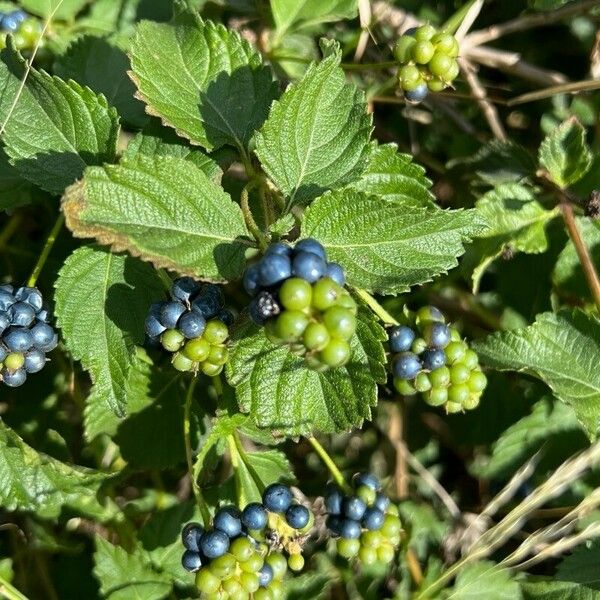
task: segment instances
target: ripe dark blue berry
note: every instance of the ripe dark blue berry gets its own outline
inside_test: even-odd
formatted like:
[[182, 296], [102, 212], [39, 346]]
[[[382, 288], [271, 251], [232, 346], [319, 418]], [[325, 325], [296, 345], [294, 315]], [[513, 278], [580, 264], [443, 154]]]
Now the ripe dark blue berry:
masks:
[[327, 528], [335, 535], [341, 535], [342, 526], [344, 522], [344, 519], [338, 515], [331, 514], [327, 516], [326, 522]]
[[445, 365], [446, 359], [444, 351], [438, 348], [424, 350], [422, 355], [423, 367], [427, 370], [432, 371], [441, 367]]
[[250, 530], [262, 530], [267, 525], [268, 517], [267, 512], [261, 503], [251, 503], [246, 506], [242, 512], [241, 519], [244, 526]]
[[182, 542], [185, 548], [193, 552], [200, 552], [200, 539], [204, 531], [203, 527], [199, 523], [191, 522], [184, 527], [181, 534]]
[[167, 329], [160, 321], [160, 315], [163, 302], [159, 302], [151, 305], [150, 309], [145, 321], [145, 332], [148, 337], [152, 338], [156, 338], [162, 334]]
[[278, 254], [273, 254], [264, 257], [260, 263], [259, 270], [259, 279], [261, 287], [271, 287], [283, 281], [291, 276], [292, 272], [292, 266], [289, 256]]
[[230, 543], [229, 538], [226, 534], [219, 530], [213, 530], [202, 534], [200, 541], [200, 548], [203, 555], [210, 559], [217, 558], [226, 553], [229, 548]]
[[291, 256], [292, 250], [290, 246], [281, 242], [277, 242], [270, 245], [265, 252], [265, 256], [274, 255], [278, 254], [279, 255], [287, 256]]
[[364, 501], [356, 496], [345, 497], [342, 503], [342, 512], [345, 517], [356, 521], [360, 521], [365, 513], [367, 507]]
[[39, 349], [43, 349], [47, 347], [52, 344], [55, 334], [53, 328], [47, 324], [43, 323], [37, 323], [31, 330], [31, 335], [33, 339], [33, 344]]
[[24, 352], [28, 350], [32, 347], [34, 342], [33, 337], [29, 329], [25, 328], [21, 328], [11, 327], [3, 337], [4, 343], [9, 350], [13, 352]]
[[424, 83], [422, 83], [413, 90], [408, 91], [404, 91], [405, 98], [409, 101], [413, 103], [418, 103], [424, 100], [427, 96], [429, 92], [427, 85]]
[[204, 288], [202, 290], [192, 303], [192, 307], [202, 315], [206, 319], [212, 319], [220, 312], [223, 307], [224, 299], [218, 287], [212, 285]]
[[11, 319], [12, 324], [16, 326], [29, 327], [33, 322], [35, 318], [35, 311], [29, 304], [19, 301], [14, 304], [10, 307], [8, 312]]
[[287, 510], [285, 514], [286, 520], [288, 524], [291, 527], [295, 529], [303, 529], [308, 523], [310, 519], [310, 512], [305, 506], [298, 504], [292, 504]]
[[375, 507], [368, 507], [363, 517], [362, 522], [363, 526], [367, 529], [372, 530], [379, 530], [383, 525], [385, 519], [385, 515], [382, 511]]
[[14, 295], [16, 300], [20, 302], [24, 302], [28, 304], [37, 312], [41, 310], [43, 305], [43, 298], [41, 293], [37, 288], [29, 287], [21, 287], [16, 290]]
[[160, 315], [160, 323], [168, 329], [176, 329], [178, 321], [182, 314], [186, 311], [186, 307], [179, 301], [170, 301], [164, 303], [161, 308]]
[[361, 528], [360, 524], [356, 520], [350, 519], [343, 519], [340, 526], [340, 536], [346, 539], [358, 539], [361, 534]]
[[267, 510], [278, 513], [284, 513], [291, 505], [293, 498], [291, 491], [286, 485], [275, 483], [268, 486], [265, 490], [263, 496], [263, 504]]
[[197, 572], [202, 566], [202, 559], [200, 553], [189, 550], [187, 550], [183, 553], [182, 560], [182, 564], [183, 568], [190, 572]]
[[313, 238], [306, 238], [298, 241], [295, 245], [294, 250], [295, 254], [302, 252], [306, 252], [314, 254], [320, 257], [326, 261], [327, 257], [326, 252], [322, 244]]
[[343, 286], [345, 285], [345, 274], [343, 269], [338, 263], [328, 262], [327, 267], [326, 276], [335, 281], [338, 285]]
[[189, 339], [194, 339], [200, 337], [204, 331], [206, 326], [206, 320], [201, 314], [195, 311], [191, 311], [183, 314], [178, 321], [177, 327], [184, 336]]
[[359, 488], [361, 486], [366, 486], [377, 492], [381, 490], [381, 485], [377, 477], [371, 473], [355, 473], [352, 479], [352, 483], [355, 488]]
[[175, 280], [171, 286], [170, 293], [173, 299], [184, 302], [190, 301], [191, 297], [198, 292], [200, 286], [192, 277], [182, 277]]
[[273, 569], [268, 563], [264, 563], [258, 573], [259, 579], [259, 587], [265, 587], [269, 585], [273, 579], [274, 575]]
[[259, 268], [259, 264], [257, 263], [247, 267], [244, 273], [243, 278], [243, 286], [246, 292], [251, 296], [253, 296], [257, 294], [260, 288], [260, 284], [259, 281], [260, 277]]
[[404, 352], [410, 350], [412, 344], [416, 336], [415, 332], [410, 327], [404, 326], [397, 326], [390, 329], [389, 336], [389, 345], [391, 352], [397, 353], [398, 352]]
[[416, 354], [409, 352], [402, 352], [396, 356], [392, 365], [394, 376], [403, 379], [413, 379], [419, 372], [422, 368], [421, 362]]
[[33, 374], [38, 372], [42, 370], [45, 365], [46, 361], [45, 353], [35, 348], [25, 354], [25, 360], [24, 367], [27, 373]]
[[10, 387], [19, 387], [25, 383], [26, 379], [26, 372], [24, 368], [18, 369], [12, 372], [4, 369], [1, 374], [3, 383]]
[[240, 534], [242, 530], [241, 513], [235, 506], [227, 506], [218, 510], [214, 518], [213, 524], [216, 529], [221, 531], [226, 534], [229, 538], [234, 538]]
[[375, 500], [374, 506], [384, 513], [386, 512], [390, 505], [390, 501], [388, 497], [384, 494], [378, 493]]
[[423, 337], [431, 347], [442, 349], [450, 343], [451, 339], [451, 334], [450, 329], [445, 323], [435, 322], [427, 325], [424, 329]]
[[229, 327], [233, 324], [235, 319], [233, 313], [229, 310], [225, 309], [220, 311], [216, 318], [221, 321], [227, 326]]
[[7, 312], [0, 312], [0, 336], [10, 325], [11, 321]]
[[294, 276], [305, 280], [311, 283], [313, 283], [325, 276], [327, 272], [327, 264], [323, 258], [311, 252], [307, 252], [301, 251], [296, 254], [293, 260], [292, 267], [292, 272]]
[[16, 301], [13, 294], [6, 291], [0, 291], [0, 311], [7, 311]]
[[328, 484], [328, 488], [325, 495], [325, 501], [326, 509], [328, 513], [333, 515], [337, 515], [341, 514], [342, 510], [343, 492], [334, 484]]

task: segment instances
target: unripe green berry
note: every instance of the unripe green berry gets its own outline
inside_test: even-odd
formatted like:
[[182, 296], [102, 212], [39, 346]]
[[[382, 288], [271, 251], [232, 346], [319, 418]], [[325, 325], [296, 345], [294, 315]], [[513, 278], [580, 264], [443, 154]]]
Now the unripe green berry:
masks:
[[338, 299], [337, 306], [344, 308], [349, 311], [355, 316], [357, 312], [357, 306], [355, 301], [350, 294], [346, 290]]
[[364, 566], [369, 566], [375, 564], [378, 559], [378, 553], [376, 549], [364, 546], [362, 546], [359, 550], [358, 554], [358, 558]]
[[178, 351], [184, 343], [185, 339], [182, 333], [177, 330], [172, 329], [164, 332], [161, 336], [161, 344], [167, 351], [174, 352]]
[[252, 543], [246, 537], [241, 537], [234, 540], [231, 544], [229, 552], [240, 562], [248, 560], [251, 555], [254, 554], [254, 549]]
[[442, 366], [428, 374], [428, 378], [431, 383], [432, 387], [446, 387], [450, 382], [450, 371], [448, 367]]
[[461, 362], [470, 370], [474, 370], [478, 367], [479, 361], [477, 354], [471, 349], [467, 349], [463, 358]]
[[466, 384], [462, 383], [463, 384], [452, 384], [448, 389], [448, 399], [449, 403], [453, 403], [462, 404], [467, 401], [470, 395], [470, 390]]
[[222, 346], [215, 345], [212, 346], [208, 357], [206, 360], [211, 363], [217, 365], [224, 365], [227, 361], [228, 355], [228, 351], [226, 347]]
[[419, 42], [425, 41], [429, 41], [436, 33], [436, 28], [429, 24], [425, 24], [419, 27], [418, 27], [414, 34], [415, 39]]
[[286, 310], [302, 310], [310, 306], [313, 293], [312, 287], [308, 281], [300, 278], [290, 278], [284, 282], [279, 291], [279, 299]]
[[269, 587], [265, 588], [259, 588], [253, 595], [253, 600], [274, 600], [274, 597], [271, 590], [269, 585]]
[[23, 354], [18, 352], [10, 352], [5, 358], [3, 362], [5, 367], [8, 371], [15, 371], [23, 367], [25, 363], [25, 358]]
[[319, 354], [319, 358], [322, 363], [330, 367], [338, 367], [344, 365], [349, 360], [351, 351], [349, 344], [345, 341], [340, 339], [332, 339], [327, 345]]
[[453, 58], [458, 56], [459, 47], [456, 38], [452, 34], [445, 32], [438, 32], [430, 40], [436, 48], [436, 51], [441, 52]]
[[446, 412], [449, 414], [459, 413], [460, 412], [464, 412], [464, 408], [462, 404], [462, 403], [451, 402], [447, 402], [445, 406]]
[[323, 315], [323, 323], [332, 337], [342, 340], [347, 340], [351, 338], [356, 329], [356, 317], [348, 310], [342, 307], [334, 306], [325, 311]]
[[240, 568], [245, 572], [254, 573], [258, 572], [262, 567], [264, 563], [264, 559], [257, 552], [253, 552], [245, 561], [239, 563]]
[[410, 381], [399, 378], [394, 378], [394, 381], [393, 381], [395, 389], [401, 394], [407, 396], [411, 396], [416, 394], [416, 390]]
[[195, 362], [202, 362], [207, 359], [211, 350], [211, 345], [202, 337], [187, 341], [183, 349], [183, 354], [189, 359]]
[[450, 69], [454, 62], [452, 58], [438, 51], [436, 51], [431, 59], [428, 64], [429, 69], [431, 73], [435, 76], [445, 79], [446, 74]]
[[470, 369], [461, 362], [457, 363], [450, 367], [450, 380], [452, 384], [463, 384], [468, 381], [471, 373]]
[[183, 353], [178, 352], [173, 355], [172, 362], [173, 367], [177, 370], [181, 372], [188, 372], [193, 370], [195, 363], [185, 356]]
[[299, 554], [291, 554], [288, 559], [288, 565], [291, 570], [296, 572], [301, 570], [304, 566], [305, 561], [303, 555]]
[[378, 547], [381, 543], [383, 539], [381, 532], [376, 530], [368, 530], [363, 533], [362, 534], [360, 539], [362, 544], [365, 546], [374, 548]]
[[275, 329], [275, 334], [282, 340], [289, 343], [296, 341], [301, 337], [309, 322], [308, 318], [303, 312], [289, 310], [283, 312], [277, 317]]
[[368, 506], [372, 505], [375, 501], [377, 493], [374, 489], [366, 485], [361, 485], [356, 491], [356, 496], [360, 498]]
[[353, 558], [358, 555], [361, 545], [359, 539], [349, 539], [341, 538], [337, 540], [337, 550], [340, 555], [345, 558], [349, 559]]
[[380, 546], [377, 550], [377, 557], [380, 562], [387, 564], [394, 560], [395, 552], [393, 546], [388, 544]]
[[245, 572], [240, 574], [239, 578], [242, 588], [251, 594], [257, 591], [259, 588], [260, 583], [258, 574], [254, 572]]
[[411, 351], [416, 354], [418, 355], [422, 353], [427, 349], [428, 345], [425, 339], [418, 337], [413, 342], [411, 347]]
[[402, 35], [397, 41], [394, 48], [394, 55], [397, 61], [401, 64], [403, 64], [411, 60], [411, 48], [415, 45], [416, 41], [414, 37], [406, 35]]
[[312, 290], [313, 294], [312, 299], [312, 306], [318, 310], [324, 311], [335, 305], [343, 290], [339, 285], [329, 278], [325, 277], [316, 282], [313, 286]]
[[195, 583], [197, 588], [202, 592], [206, 594], [213, 593], [219, 589], [221, 584], [221, 580], [217, 577], [210, 571], [208, 567], [204, 567], [196, 574]]
[[430, 91], [435, 92], [440, 92], [447, 88], [448, 86], [446, 82], [436, 77], [427, 81], [427, 86]]
[[454, 60], [452, 64], [446, 73], [445, 79], [449, 82], [453, 81], [458, 75], [460, 71], [460, 68], [457, 62]]
[[479, 404], [480, 402], [480, 395], [472, 393], [469, 397], [464, 403], [463, 401], [463, 408], [469, 410], [475, 409]]
[[209, 565], [211, 573], [222, 580], [228, 577], [235, 572], [237, 562], [235, 557], [229, 553], [225, 554], [212, 560]]
[[284, 586], [282, 582], [277, 580], [273, 580], [268, 587], [272, 595], [273, 600], [283, 600], [286, 595]]
[[467, 347], [463, 342], [456, 341], [452, 341], [444, 350], [448, 363], [453, 364], [462, 361], [466, 353]]
[[211, 377], [214, 377], [222, 372], [223, 368], [223, 365], [217, 365], [207, 362], [203, 362], [201, 365], [201, 369], [204, 374]]
[[282, 579], [287, 571], [287, 562], [284, 556], [277, 552], [275, 552], [270, 554], [265, 558], [265, 562], [270, 565], [273, 570], [275, 580], [276, 579]]
[[388, 513], [385, 517], [383, 525], [381, 529], [382, 534], [386, 537], [394, 536], [399, 534], [401, 530], [401, 523], [399, 518], [395, 515]]
[[208, 322], [202, 336], [205, 340], [211, 344], [222, 344], [226, 341], [229, 334], [228, 327], [221, 320], [216, 319]]
[[430, 61], [434, 54], [435, 50], [434, 46], [428, 41], [418, 41], [412, 48], [411, 53], [414, 61], [419, 64], [426, 64]]
[[431, 406], [439, 406], [443, 405], [447, 402], [448, 398], [448, 389], [445, 387], [433, 387], [430, 391], [425, 393], [424, 397], [427, 404]]
[[421, 74], [419, 70], [415, 65], [410, 64], [404, 66], [399, 69], [398, 76], [400, 84], [402, 88], [409, 91], [416, 88], [422, 82], [422, 78]]
[[304, 332], [303, 337], [304, 346], [309, 350], [314, 350], [319, 351], [326, 347], [331, 338], [327, 329], [322, 323], [309, 323]]
[[467, 384], [471, 392], [476, 393], [480, 393], [486, 388], [487, 384], [487, 378], [483, 372], [479, 370], [471, 371]]
[[419, 392], [425, 392], [431, 389], [432, 385], [429, 377], [427, 373], [421, 372], [416, 377], [414, 381], [414, 385], [415, 389]]

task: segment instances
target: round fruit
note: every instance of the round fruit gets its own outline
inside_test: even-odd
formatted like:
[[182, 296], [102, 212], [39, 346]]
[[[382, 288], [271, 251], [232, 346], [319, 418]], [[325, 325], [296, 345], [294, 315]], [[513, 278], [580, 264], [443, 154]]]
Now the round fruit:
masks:
[[285, 280], [291, 276], [292, 272], [292, 265], [288, 256], [277, 254], [266, 255], [261, 261], [259, 268], [259, 281], [261, 286], [266, 287], [270, 287]]
[[303, 279], [294, 277], [285, 281], [282, 285], [279, 291], [279, 299], [284, 308], [291, 310], [302, 311], [310, 306], [313, 294], [313, 289], [309, 282]]
[[290, 506], [293, 499], [292, 493], [288, 487], [282, 484], [275, 483], [268, 486], [263, 493], [263, 503], [266, 509], [278, 513], [284, 513]]
[[330, 367], [338, 367], [344, 365], [349, 360], [351, 351], [349, 344], [346, 341], [338, 339], [332, 339], [327, 345], [319, 354], [320, 361], [324, 364]]
[[324, 258], [311, 252], [301, 251], [296, 253], [292, 265], [292, 272], [294, 276], [305, 280], [311, 283], [313, 283], [324, 277], [327, 271], [327, 265]]
[[229, 538], [234, 538], [240, 534], [242, 530], [241, 513], [235, 506], [227, 506], [218, 510], [214, 517], [213, 524], [216, 529], [221, 531], [226, 534]]
[[349, 339], [352, 336], [356, 329], [356, 317], [351, 312], [344, 308], [336, 306], [333, 306], [325, 311], [323, 315], [323, 323], [328, 330], [332, 337], [345, 340]]
[[413, 59], [416, 63], [425, 65], [431, 60], [435, 52], [435, 49], [432, 43], [424, 39], [424, 41], [417, 41], [415, 45], [412, 47], [411, 52]]
[[392, 365], [394, 376], [403, 379], [413, 379], [419, 372], [423, 368], [418, 356], [410, 352], [402, 352], [396, 356]]
[[241, 519], [244, 526], [251, 530], [261, 530], [267, 525], [268, 516], [266, 511], [262, 504], [258, 503], [251, 503], [246, 506], [242, 512]]
[[342, 503], [342, 512], [345, 517], [352, 520], [356, 521], [360, 521], [365, 513], [367, 506], [363, 500], [355, 496], [348, 496], [350, 497], [345, 497]]
[[410, 350], [412, 344], [415, 339], [415, 332], [410, 327], [404, 326], [396, 326], [389, 330], [389, 345], [391, 352], [397, 353]]
[[281, 313], [277, 318], [274, 331], [276, 336], [283, 341], [288, 343], [297, 341], [303, 334], [308, 324], [308, 318], [303, 312], [288, 310]]
[[308, 524], [310, 517], [310, 512], [305, 506], [297, 504], [292, 504], [287, 510], [285, 514], [286, 520], [288, 524], [291, 527], [295, 529], [303, 529]]
[[203, 338], [196, 338], [198, 339], [191, 340], [186, 343], [183, 350], [183, 354], [190, 360], [196, 362], [202, 362], [207, 359], [211, 350], [211, 345]]
[[208, 558], [217, 558], [226, 553], [229, 548], [229, 539], [227, 535], [221, 531], [217, 530], [208, 532], [204, 532], [201, 537], [200, 542], [200, 547], [203, 554]]
[[331, 339], [327, 328], [322, 323], [309, 323], [304, 332], [303, 339], [304, 346], [309, 350], [314, 350], [318, 351], [323, 349], [327, 346]]
[[446, 361], [446, 356], [443, 350], [436, 348], [432, 348], [424, 351], [422, 355], [422, 360], [424, 368], [429, 371], [433, 371], [440, 368], [444, 366]]
[[406, 99], [410, 102], [414, 103], [418, 103], [422, 101], [427, 97], [428, 93], [428, 88], [426, 84], [422, 83], [412, 90], [405, 90], [404, 95]]

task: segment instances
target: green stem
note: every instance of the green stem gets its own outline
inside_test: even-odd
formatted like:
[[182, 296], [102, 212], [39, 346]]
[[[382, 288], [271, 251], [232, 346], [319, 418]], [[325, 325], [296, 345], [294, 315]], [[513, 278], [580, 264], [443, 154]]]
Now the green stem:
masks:
[[264, 483], [255, 469], [251, 463], [245, 450], [241, 442], [238, 432], [234, 431], [232, 435], [237, 451], [242, 461], [243, 461], [260, 493], [262, 495], [266, 487]]
[[28, 600], [28, 598], [18, 590], [2, 577], [0, 575], [0, 597], [4, 598], [7, 600]]
[[166, 270], [162, 268], [158, 268], [160, 269], [157, 269], [157, 273], [166, 290], [169, 291], [173, 283], [172, 279], [171, 278], [168, 274]]
[[27, 287], [34, 287], [49, 255], [65, 220], [64, 214], [60, 213], [52, 228], [32, 273], [27, 283]]
[[4, 247], [19, 227], [23, 218], [23, 213], [19, 212], [15, 212], [10, 218], [8, 222], [3, 230], [0, 234], [0, 250]]
[[239, 470], [241, 458], [238, 451], [233, 435], [228, 435], [227, 439], [234, 476], [236, 484], [236, 494], [238, 507], [243, 507], [246, 503], [246, 499], [243, 493], [239, 478]]
[[470, 0], [458, 10], [440, 27], [440, 31], [448, 32], [452, 34], [455, 33], [460, 26], [463, 20], [473, 5], [478, 0]]
[[252, 233], [260, 248], [264, 251], [268, 245], [268, 241], [266, 237], [262, 232], [256, 223], [249, 205], [249, 191], [255, 185], [251, 182], [245, 186], [241, 193], [240, 204], [245, 221], [249, 231]]
[[338, 486], [344, 490], [350, 492], [350, 488], [345, 479], [332, 458], [316, 438], [312, 437], [308, 437], [307, 439], [317, 453], [320, 458], [328, 469]]
[[188, 389], [186, 396], [184, 408], [184, 413], [183, 430], [187, 464], [193, 492], [198, 506], [200, 510], [205, 528], [210, 526], [211, 519], [209, 510], [199, 486], [194, 476], [193, 461], [193, 456], [190, 437], [191, 429], [190, 418], [191, 408], [195, 387], [197, 383], [197, 379], [195, 376]]
[[381, 305], [370, 293], [363, 289], [355, 289], [356, 292], [360, 297], [371, 309], [385, 324], [394, 325], [399, 325], [398, 321], [387, 311]]

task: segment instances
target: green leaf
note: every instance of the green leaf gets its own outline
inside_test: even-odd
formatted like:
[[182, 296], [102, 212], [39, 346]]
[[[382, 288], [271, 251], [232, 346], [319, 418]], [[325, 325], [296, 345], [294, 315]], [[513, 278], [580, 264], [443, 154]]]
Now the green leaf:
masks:
[[437, 208], [433, 195], [430, 191], [431, 181], [426, 177], [424, 168], [414, 162], [411, 155], [398, 153], [396, 144], [388, 144], [379, 146], [374, 146], [370, 154], [365, 171], [358, 180], [349, 185], [352, 189], [381, 197], [386, 200], [403, 202], [407, 206], [430, 208]]
[[[552, 275], [553, 284], [563, 293], [571, 295], [575, 298], [585, 298], [591, 301], [591, 295], [582, 266], [573, 243], [569, 240], [559, 256]], [[592, 257], [592, 262], [596, 265], [600, 264], [600, 224], [595, 220], [585, 217], [577, 217], [576, 222], [581, 235]]]
[[55, 297], [57, 321], [62, 331], [65, 344], [75, 359], [79, 360], [90, 373], [94, 384], [87, 402], [86, 415], [86, 437], [90, 439], [102, 432], [113, 433], [119, 417], [123, 417], [127, 411], [128, 398], [131, 394], [130, 379], [136, 360], [136, 344], [144, 343], [144, 320], [150, 304], [165, 295], [161, 282], [151, 267], [134, 258], [121, 255], [115, 255], [99, 248], [84, 247], [75, 251], [67, 260], [60, 272], [56, 285]]
[[54, 67], [54, 73], [65, 80], [72, 79], [99, 94], [103, 94], [109, 105], [114, 106], [123, 120], [131, 126], [137, 128], [141, 127], [148, 121], [148, 117], [145, 113], [144, 104], [135, 97], [136, 88], [127, 73], [130, 68], [130, 62], [125, 52], [104, 38], [86, 35], [74, 41], [63, 55], [59, 57]]
[[600, 372], [597, 367], [600, 360], [600, 320], [579, 310], [573, 312], [545, 313], [538, 315], [534, 324], [524, 329], [494, 334], [474, 343], [473, 347], [485, 363], [494, 368], [505, 370], [517, 370], [538, 377], [548, 385], [559, 399], [571, 406], [590, 437], [595, 439], [600, 421]]
[[123, 548], [112, 544], [99, 536], [95, 536], [96, 550], [94, 554], [94, 574], [100, 584], [101, 597], [105, 600], [160, 600], [167, 597], [171, 593], [172, 585], [168, 576], [153, 569], [148, 554], [141, 549], [137, 549], [134, 554], [129, 554]]
[[586, 173], [591, 166], [592, 156], [585, 140], [585, 130], [576, 118], [572, 117], [553, 130], [542, 142], [539, 152], [539, 162], [548, 172], [551, 178], [559, 187], [564, 188], [580, 180]]
[[42, 71], [31, 69], [21, 90], [21, 85], [25, 72], [25, 61], [10, 46], [0, 53], [0, 123], [7, 123], [2, 136], [7, 155], [23, 177], [46, 191], [60, 195], [68, 185], [80, 178], [86, 166], [114, 160], [119, 129], [117, 112], [109, 106], [104, 98], [72, 81], [67, 83]]
[[557, 581], [538, 577], [534, 578], [533, 577], [520, 583], [524, 600], [599, 600], [600, 594], [593, 590], [581, 586], [581, 584], [562, 581]]
[[308, 435], [314, 432], [330, 433], [344, 431], [361, 426], [363, 420], [371, 418], [371, 407], [377, 403], [377, 384], [386, 380], [385, 359], [382, 342], [385, 338], [385, 333], [368, 310], [360, 309], [357, 332], [352, 341], [352, 358], [346, 366], [319, 373], [306, 367], [304, 360], [291, 353], [287, 348], [275, 346], [266, 338], [264, 331], [249, 323], [242, 325], [234, 334], [234, 343], [227, 369], [228, 381], [235, 387], [239, 405], [242, 412], [248, 413], [259, 427], [269, 428], [274, 437]]
[[573, 1], [574, 0], [529, 0], [529, 4], [533, 9], [541, 11], [550, 11], [555, 10]]
[[447, 597], [448, 600], [479, 600], [483, 597], [487, 600], [520, 600], [522, 596], [518, 583], [512, 579], [509, 571], [501, 568], [489, 561], [482, 561], [465, 566], [458, 574], [455, 585]]
[[87, 4], [91, 4], [92, 0], [20, 0], [19, 4], [22, 8], [31, 13], [43, 17], [51, 17], [55, 20], [72, 20]]
[[248, 244], [244, 237], [248, 235], [240, 207], [216, 184], [189, 160], [168, 156], [150, 157], [139, 155], [130, 160], [124, 159], [119, 164], [87, 169], [83, 180], [70, 187], [63, 200], [63, 207], [69, 227], [77, 237], [92, 237], [118, 251], [127, 250], [132, 254], [154, 262], [157, 266], [170, 268], [180, 273], [216, 281], [235, 278], [241, 275], [244, 263], [244, 251]]
[[102, 521], [107, 509], [98, 499], [99, 487], [110, 475], [79, 467], [68, 465], [46, 455], [37, 452], [29, 446], [13, 431], [0, 420], [0, 505], [4, 511], [22, 511], [35, 512], [39, 517], [47, 519], [56, 519], [65, 507], [90, 516]]
[[271, 70], [262, 64], [261, 56], [239, 34], [211, 21], [203, 21], [196, 13], [183, 10], [181, 4], [177, 4], [174, 20], [169, 25], [146, 21], [138, 24], [131, 51], [133, 76], [143, 100], [148, 104], [147, 111], [160, 117], [180, 134], [210, 150], [229, 144], [244, 150], [255, 131], [266, 119], [271, 102], [276, 97], [277, 89]]
[[348, 189], [326, 194], [317, 200], [306, 210], [302, 228], [302, 237], [315, 237], [326, 247], [330, 260], [340, 263], [345, 269], [349, 283], [353, 286], [384, 294], [395, 294], [406, 291], [413, 285], [424, 283], [457, 265], [456, 257], [464, 252], [463, 243], [469, 236], [482, 231], [482, 225], [474, 211], [427, 210]]
[[483, 195], [476, 204], [477, 213], [489, 226], [481, 237], [479, 235], [467, 252], [465, 259], [465, 268], [472, 271], [473, 292], [477, 293], [482, 276], [489, 265], [507, 250], [524, 252], [530, 254], [542, 253], [548, 249], [548, 240], [545, 228], [548, 222], [558, 214], [558, 209], [546, 210], [536, 199], [535, 195], [531, 189], [518, 184], [503, 184]]
[[358, 10], [358, 0], [270, 0], [271, 8], [279, 38], [292, 26], [296, 28], [309, 26], [325, 22], [329, 22], [356, 17]]
[[289, 197], [288, 205], [307, 203], [327, 190], [344, 186], [360, 176], [366, 165], [372, 121], [371, 115], [367, 113], [364, 93], [353, 85], [346, 83], [344, 72], [340, 67], [340, 53], [336, 51], [320, 63], [312, 65], [300, 81], [289, 86], [279, 101], [274, 102], [268, 119], [256, 138], [256, 152], [266, 172], [279, 189]]
[[13, 209], [30, 203], [33, 195], [33, 189], [31, 184], [21, 177], [15, 168], [10, 164], [7, 155], [0, 146], [0, 211]]
[[570, 555], [566, 556], [558, 566], [555, 579], [579, 584], [582, 588], [591, 590], [600, 591], [600, 580], [598, 570], [598, 566], [600, 558], [600, 543], [597, 539], [586, 544], [582, 544], [575, 548]]

